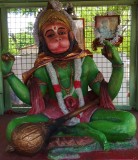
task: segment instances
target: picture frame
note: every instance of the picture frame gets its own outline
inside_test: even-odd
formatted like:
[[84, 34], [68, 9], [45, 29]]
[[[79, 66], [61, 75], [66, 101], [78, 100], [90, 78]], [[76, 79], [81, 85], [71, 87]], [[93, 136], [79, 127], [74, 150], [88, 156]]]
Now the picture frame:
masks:
[[117, 28], [120, 23], [120, 16], [118, 15], [108, 15], [104, 16], [95, 16], [95, 30], [105, 39], [110, 39], [114, 38]]
[[84, 50], [85, 48], [85, 40], [84, 29], [85, 25], [84, 22], [84, 18], [76, 18], [72, 21], [74, 21], [77, 28], [76, 37], [76, 39], [78, 43], [80, 48]]
[[108, 40], [114, 45], [118, 47], [123, 41], [123, 36], [120, 35], [120, 15], [101, 15], [99, 16], [95, 16], [95, 23], [94, 27], [95, 38], [92, 43], [92, 48], [93, 50], [97, 50], [97, 47], [103, 47], [103, 40]]

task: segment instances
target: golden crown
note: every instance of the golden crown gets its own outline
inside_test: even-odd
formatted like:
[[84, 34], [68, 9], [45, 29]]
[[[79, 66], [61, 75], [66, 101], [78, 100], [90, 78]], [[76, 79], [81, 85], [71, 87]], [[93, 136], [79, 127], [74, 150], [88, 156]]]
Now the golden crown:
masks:
[[40, 17], [39, 22], [39, 30], [43, 30], [42, 29], [45, 24], [49, 25], [47, 24], [51, 24], [55, 22], [59, 22], [65, 24], [71, 31], [71, 26], [69, 21], [65, 15], [59, 11], [53, 9], [49, 9], [47, 10], [46, 10], [44, 14]]

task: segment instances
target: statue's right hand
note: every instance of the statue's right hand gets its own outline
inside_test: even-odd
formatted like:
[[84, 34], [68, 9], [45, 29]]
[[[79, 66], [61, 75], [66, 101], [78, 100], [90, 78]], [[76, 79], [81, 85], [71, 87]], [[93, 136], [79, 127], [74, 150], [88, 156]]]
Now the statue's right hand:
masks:
[[9, 53], [6, 53], [2, 54], [1, 58], [2, 62], [2, 71], [3, 75], [5, 75], [9, 73], [9, 71], [10, 73], [15, 59], [15, 57], [13, 55], [8, 52]]

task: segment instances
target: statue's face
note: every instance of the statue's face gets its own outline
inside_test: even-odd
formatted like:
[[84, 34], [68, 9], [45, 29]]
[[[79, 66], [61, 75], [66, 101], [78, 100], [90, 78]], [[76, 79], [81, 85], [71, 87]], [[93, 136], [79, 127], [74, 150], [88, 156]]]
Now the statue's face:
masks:
[[56, 54], [60, 54], [66, 52], [69, 48], [70, 44], [68, 36], [68, 32], [69, 32], [68, 28], [63, 24], [59, 23], [54, 23], [56, 24], [50, 24], [46, 26], [43, 30], [43, 35], [48, 48], [52, 53]]

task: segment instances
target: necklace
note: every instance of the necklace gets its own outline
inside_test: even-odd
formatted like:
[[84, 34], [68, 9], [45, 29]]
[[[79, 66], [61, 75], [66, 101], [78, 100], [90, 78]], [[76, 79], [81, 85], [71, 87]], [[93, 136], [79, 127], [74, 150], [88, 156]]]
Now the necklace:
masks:
[[[58, 80], [58, 81], [60, 85], [61, 89], [65, 91], [68, 96], [71, 92], [73, 85], [73, 67], [71, 63], [69, 66], [71, 70], [70, 77], [70, 86], [68, 87], [64, 87], [61, 83], [60, 77], [56, 66], [55, 69], [56, 73]], [[66, 70], [68, 66], [66, 64]]]
[[[58, 78], [56, 72], [56, 71], [52, 63], [50, 61], [46, 66], [46, 68], [50, 77], [53, 87], [54, 91], [55, 91], [59, 106], [64, 115], [69, 113], [69, 112], [64, 102], [63, 96], [61, 90], [61, 86], [59, 84]], [[73, 87], [75, 90], [78, 96], [79, 101], [79, 105], [80, 107], [84, 106], [85, 102], [84, 101], [83, 93], [82, 92], [80, 79], [82, 71], [82, 62], [80, 58], [76, 59], [74, 59], [74, 83], [72, 82], [74, 86]], [[73, 95], [71, 94], [72, 95], [67, 95], [67, 97]]]

